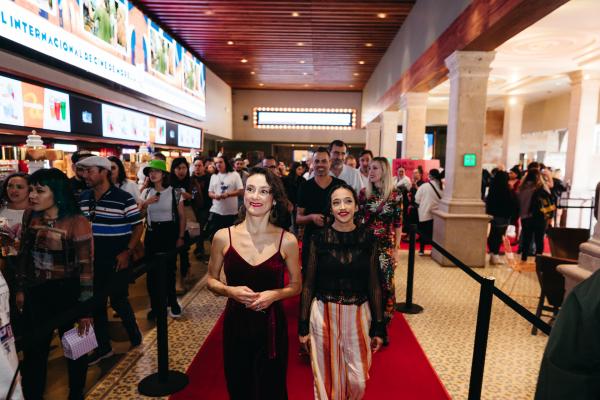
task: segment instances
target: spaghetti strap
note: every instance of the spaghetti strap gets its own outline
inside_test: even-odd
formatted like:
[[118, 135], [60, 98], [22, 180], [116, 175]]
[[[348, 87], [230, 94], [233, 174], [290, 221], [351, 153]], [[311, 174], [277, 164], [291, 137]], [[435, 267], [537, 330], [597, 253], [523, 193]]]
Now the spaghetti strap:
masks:
[[232, 247], [232, 239], [230, 227], [226, 228], [228, 229], [229, 239], [230, 243], [230, 247]]
[[285, 231], [286, 230], [282, 229], [279, 245], [278, 252], [282, 251], [281, 250], [281, 247], [283, 239], [283, 238]]

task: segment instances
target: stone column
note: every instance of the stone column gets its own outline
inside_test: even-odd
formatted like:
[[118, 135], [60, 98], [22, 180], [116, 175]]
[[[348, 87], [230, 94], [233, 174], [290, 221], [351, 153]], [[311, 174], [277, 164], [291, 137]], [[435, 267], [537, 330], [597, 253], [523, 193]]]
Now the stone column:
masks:
[[398, 127], [400, 120], [402, 114], [398, 111], [387, 111], [382, 113], [381, 120], [381, 133], [380, 152], [380, 156], [388, 158], [388, 160], [392, 160], [396, 158], [397, 140], [396, 141]]
[[366, 149], [371, 150], [374, 156], [380, 156], [381, 128], [381, 122], [371, 122], [366, 125], [366, 138], [365, 142], [366, 144]]
[[415, 159], [422, 160], [424, 156], [424, 137], [426, 126], [426, 117], [428, 93], [424, 92], [408, 92], [401, 97], [400, 108], [404, 111], [402, 125], [404, 138], [402, 146], [402, 158], [409, 159]]
[[[482, 168], [481, 163], [485, 131], [487, 86], [491, 63], [494, 57], [495, 52], [470, 52], [456, 51], [445, 60], [446, 65], [449, 70], [450, 89], [449, 116], [447, 139], [445, 172], [446, 184], [441, 202], [438, 210], [434, 212], [434, 240], [464, 263], [472, 267], [485, 266], [487, 227], [489, 218], [485, 212], [485, 207], [481, 197]], [[475, 154], [477, 162], [475, 167], [463, 167], [463, 156], [468, 153]], [[444, 266], [449, 266], [453, 264], [435, 250], [432, 255], [437, 262]]]
[[503, 130], [503, 137], [502, 160], [507, 170], [511, 168], [519, 162], [519, 156], [521, 148], [521, 143], [522, 125], [524, 105], [521, 99], [514, 97], [509, 97], [505, 99]]

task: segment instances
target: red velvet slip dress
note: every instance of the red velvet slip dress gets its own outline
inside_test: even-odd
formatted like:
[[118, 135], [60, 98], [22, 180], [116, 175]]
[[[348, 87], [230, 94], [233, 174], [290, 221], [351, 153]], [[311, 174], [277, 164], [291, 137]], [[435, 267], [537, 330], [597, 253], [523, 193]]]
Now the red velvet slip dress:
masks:
[[[287, 399], [286, 375], [288, 351], [287, 325], [281, 302], [275, 302], [264, 311], [253, 311], [242, 304], [230, 298], [227, 303], [224, 315], [223, 349], [225, 376], [230, 399], [259, 400], [272, 400]], [[228, 286], [246, 286], [256, 292], [282, 288], [284, 284], [284, 273], [286, 266], [280, 250], [284, 232], [282, 232], [277, 252], [267, 260], [255, 266], [250, 265], [235, 249], [231, 239], [231, 232], [229, 228], [230, 246], [224, 257], [224, 269]]]

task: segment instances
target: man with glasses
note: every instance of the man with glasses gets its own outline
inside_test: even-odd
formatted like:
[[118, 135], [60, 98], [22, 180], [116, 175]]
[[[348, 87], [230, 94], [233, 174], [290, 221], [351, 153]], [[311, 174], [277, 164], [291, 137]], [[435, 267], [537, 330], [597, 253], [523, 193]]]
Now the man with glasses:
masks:
[[82, 175], [89, 189], [80, 194], [80, 208], [91, 222], [94, 239], [94, 293], [104, 297], [94, 312], [94, 324], [98, 347], [89, 360], [89, 365], [95, 365], [100, 361], [113, 355], [108, 329], [106, 303], [108, 295], [107, 291], [110, 290], [110, 304], [120, 317], [129, 337], [132, 347], [138, 346], [142, 339], [133, 311], [128, 299], [128, 280], [117, 276], [117, 272], [128, 268], [131, 255], [135, 247], [140, 241], [143, 230], [142, 219], [137, 205], [131, 194], [112, 185], [110, 177], [111, 163], [106, 157], [92, 156], [78, 162], [77, 167], [82, 169]]
[[272, 172], [277, 176], [281, 178], [281, 173], [278, 167], [278, 163], [275, 157], [271, 156], [267, 156], [263, 159], [262, 163], [262, 167], [266, 169], [268, 169]]
[[82, 191], [86, 190], [87, 186], [82, 176], [83, 172], [83, 168], [77, 167], [77, 163], [88, 157], [92, 156], [91, 152], [87, 150], [81, 150], [74, 152], [71, 156], [72, 165], [71, 166], [74, 176], [69, 179], [70, 184], [76, 199], [79, 200], [79, 197]]

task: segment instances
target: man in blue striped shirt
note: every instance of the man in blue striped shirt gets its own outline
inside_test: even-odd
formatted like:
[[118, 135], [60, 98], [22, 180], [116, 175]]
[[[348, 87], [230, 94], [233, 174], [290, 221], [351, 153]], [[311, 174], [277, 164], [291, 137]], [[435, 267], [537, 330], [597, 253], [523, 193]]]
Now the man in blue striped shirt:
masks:
[[[142, 218], [136, 203], [131, 194], [112, 185], [110, 177], [110, 161], [105, 157], [92, 156], [81, 161], [76, 165], [83, 170], [83, 176], [89, 189], [80, 194], [80, 208], [91, 222], [94, 239], [94, 293], [104, 293], [117, 272], [128, 267], [133, 249], [140, 240], [143, 230]], [[111, 307], [119, 314], [133, 347], [140, 344], [142, 338], [131, 306], [128, 299], [128, 282], [121, 279], [119, 286], [110, 296]], [[90, 365], [95, 365], [101, 360], [113, 355], [108, 329], [107, 306], [105, 297], [94, 313], [94, 327], [99, 347], [90, 358]]]

